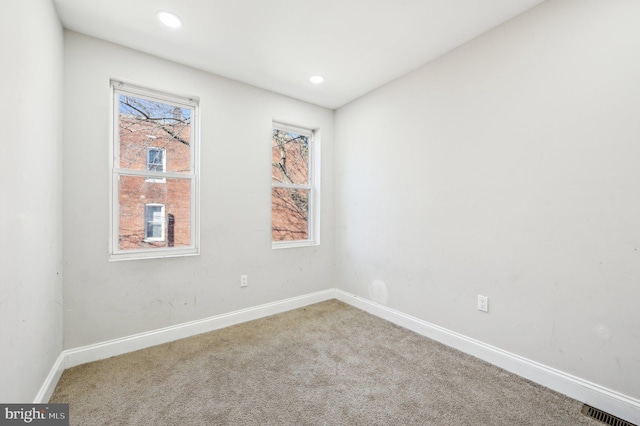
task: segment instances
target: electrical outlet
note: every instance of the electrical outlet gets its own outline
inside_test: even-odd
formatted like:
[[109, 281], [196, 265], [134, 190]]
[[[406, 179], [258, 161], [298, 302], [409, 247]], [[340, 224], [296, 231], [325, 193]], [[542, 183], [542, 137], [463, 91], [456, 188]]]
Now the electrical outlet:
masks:
[[241, 275], [240, 280], [240, 285], [241, 287], [245, 287], [248, 286], [248, 275]]
[[484, 312], [488, 312], [488, 297], [486, 296], [478, 295], [477, 309]]

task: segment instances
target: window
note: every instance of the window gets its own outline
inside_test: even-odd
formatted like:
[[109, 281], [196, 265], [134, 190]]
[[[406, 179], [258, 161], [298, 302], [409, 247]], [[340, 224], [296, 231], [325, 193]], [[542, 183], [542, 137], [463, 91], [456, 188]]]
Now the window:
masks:
[[147, 170], [157, 171], [160, 172], [164, 172], [166, 163], [164, 162], [165, 156], [165, 150], [160, 148], [154, 147], [147, 147]]
[[[154, 147], [147, 147], [147, 157], [146, 161], [147, 165], [147, 170], [162, 172], [164, 172], [166, 167], [165, 156], [165, 150], [160, 148]], [[165, 182], [165, 179], [159, 179], [147, 178], [147, 181], [152, 182]], [[151, 135], [147, 135], [147, 137], [151, 137]]]
[[147, 204], [145, 207], [145, 221], [146, 225], [145, 230], [145, 241], [164, 241], [165, 237], [165, 206], [160, 204]]
[[317, 193], [315, 173], [317, 169], [315, 150], [314, 131], [279, 123], [273, 123], [272, 138], [272, 248], [279, 248], [318, 244], [318, 209], [319, 201]]
[[112, 82], [113, 102], [113, 141], [111, 161], [112, 171], [112, 196], [110, 258], [114, 260], [199, 254], [197, 225], [198, 147], [197, 101], [154, 91], [118, 82]]

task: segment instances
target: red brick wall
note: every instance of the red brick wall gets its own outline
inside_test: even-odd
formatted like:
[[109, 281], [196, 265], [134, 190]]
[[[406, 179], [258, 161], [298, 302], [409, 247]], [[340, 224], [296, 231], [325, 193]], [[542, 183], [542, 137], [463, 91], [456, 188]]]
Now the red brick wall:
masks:
[[[120, 207], [119, 246], [120, 250], [156, 247], [166, 247], [170, 246], [169, 231], [169, 216], [174, 215], [174, 237], [173, 246], [177, 247], [190, 245], [191, 196], [190, 191], [191, 180], [181, 179], [169, 179], [161, 180], [135, 176], [121, 176], [119, 187], [119, 199]], [[147, 170], [147, 147], [164, 148], [166, 157], [166, 171], [188, 173], [190, 169], [190, 146], [179, 141], [154, 123], [140, 122], [129, 116], [121, 115], [120, 122], [120, 168]], [[145, 242], [145, 204], [165, 204], [165, 236], [164, 241]], [[182, 140], [190, 143], [190, 126], [168, 129], [176, 132]]]

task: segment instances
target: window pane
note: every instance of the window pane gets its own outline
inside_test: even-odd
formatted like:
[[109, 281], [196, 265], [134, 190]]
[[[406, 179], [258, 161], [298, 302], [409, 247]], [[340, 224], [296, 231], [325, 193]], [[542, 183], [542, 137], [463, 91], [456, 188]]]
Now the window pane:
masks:
[[[143, 177], [133, 176], [120, 176], [119, 189], [119, 202], [120, 206], [119, 219], [118, 246], [119, 250], [165, 247], [185, 247], [191, 245], [191, 179], [167, 179], [163, 182], [150, 182]], [[163, 241], [144, 241], [149, 238], [163, 238]], [[161, 204], [156, 206], [148, 204]]]
[[146, 205], [145, 208], [146, 216], [146, 220], [150, 222], [156, 220], [162, 220], [163, 216], [162, 214], [163, 206], [161, 205]]
[[147, 169], [149, 170], [163, 172], [164, 170], [163, 158], [164, 150], [156, 148], [148, 148], [147, 161]]
[[305, 240], [309, 239], [308, 227], [309, 197], [309, 191], [304, 189], [272, 188], [272, 241], [284, 241]]
[[173, 172], [191, 173], [191, 131], [192, 113], [191, 109], [124, 95], [119, 95], [119, 104], [120, 168], [126, 169], [163, 171], [163, 165], [166, 161], [166, 171]]
[[163, 228], [164, 224], [162, 223], [156, 223], [151, 222], [147, 223], [147, 230], [146, 239], [151, 239], [149, 238], [158, 239], [164, 238], [163, 233]]
[[272, 129], [272, 183], [299, 184], [308, 184], [309, 160], [309, 138], [304, 136], [278, 129]]

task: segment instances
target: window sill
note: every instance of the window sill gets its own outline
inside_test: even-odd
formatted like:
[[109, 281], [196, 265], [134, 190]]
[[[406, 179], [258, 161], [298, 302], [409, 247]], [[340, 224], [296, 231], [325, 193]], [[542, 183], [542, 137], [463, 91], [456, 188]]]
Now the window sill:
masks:
[[175, 257], [196, 256], [200, 254], [199, 249], [194, 247], [185, 247], [183, 248], [160, 249], [146, 250], [130, 250], [111, 253], [109, 257], [109, 261], [139, 260], [140, 259], [154, 259]]
[[292, 248], [303, 247], [318, 246], [319, 244], [318, 242], [311, 240], [306, 240], [302, 241], [272, 241], [272, 249], [281, 249]]

